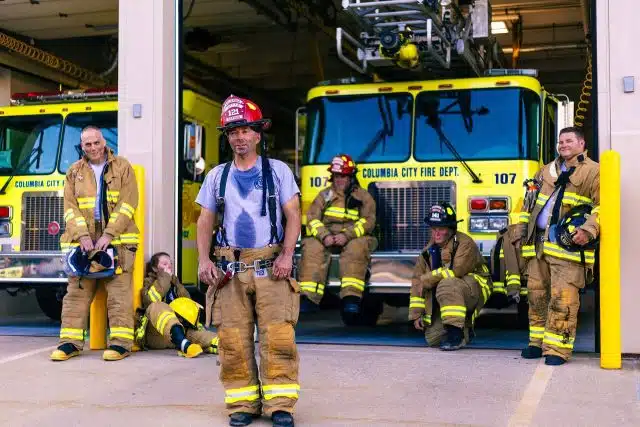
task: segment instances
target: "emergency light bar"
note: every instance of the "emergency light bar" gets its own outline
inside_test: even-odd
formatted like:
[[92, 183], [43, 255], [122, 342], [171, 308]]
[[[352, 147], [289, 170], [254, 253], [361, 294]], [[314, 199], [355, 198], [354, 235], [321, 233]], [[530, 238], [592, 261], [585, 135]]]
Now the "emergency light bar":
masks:
[[83, 90], [55, 91], [53, 92], [36, 92], [16, 93], [12, 94], [10, 99], [11, 105], [41, 104], [46, 103], [77, 102], [91, 100], [117, 100], [117, 87], [111, 87], [107, 88], [94, 88]]
[[489, 69], [485, 71], [485, 76], [528, 76], [536, 78], [538, 75], [538, 70], [534, 69]]

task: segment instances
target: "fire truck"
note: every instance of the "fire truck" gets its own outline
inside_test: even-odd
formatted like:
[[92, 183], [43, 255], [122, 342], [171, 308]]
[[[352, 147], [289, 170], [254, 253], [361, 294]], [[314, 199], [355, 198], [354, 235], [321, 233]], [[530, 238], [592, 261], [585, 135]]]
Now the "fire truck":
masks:
[[[379, 1], [343, 0], [343, 9], [359, 26], [359, 37], [351, 36], [343, 27], [336, 30], [337, 54], [360, 77], [324, 82], [309, 90], [306, 104], [300, 111], [305, 137], [296, 137], [303, 142], [300, 170], [303, 217], [318, 193], [328, 185], [327, 165], [338, 152], [350, 154], [358, 164], [357, 179], [372, 194], [377, 204], [377, 224], [374, 234], [380, 242], [372, 257], [361, 319], [370, 324], [378, 315], [382, 299], [393, 305], [407, 305], [414, 264], [431, 236], [424, 219], [431, 205], [444, 201], [456, 207], [462, 230], [472, 236], [485, 257], [489, 257], [498, 231], [517, 221], [524, 194], [523, 181], [534, 176], [541, 166], [555, 158], [557, 135], [563, 127], [571, 125], [573, 104], [566, 96], [548, 93], [537, 78], [537, 71], [497, 68], [502, 63], [499, 46], [491, 33], [490, 3], [486, 0], [464, 1], [390, 0]], [[340, 283], [337, 259], [335, 254], [325, 288], [338, 292]]]
[[[80, 132], [87, 124], [100, 127], [110, 149], [118, 153], [117, 94], [116, 89], [88, 89], [80, 91], [23, 93], [11, 95], [11, 105], [0, 107], [0, 287], [15, 296], [18, 292], [35, 292], [40, 307], [45, 314], [54, 319], [60, 319], [62, 297], [66, 290], [67, 279], [63, 267], [65, 253], [61, 251], [59, 239], [64, 231], [63, 192], [65, 174], [70, 166], [81, 157]], [[199, 212], [194, 201], [208, 167], [215, 166], [219, 159], [218, 131], [213, 120], [220, 115], [220, 104], [190, 90], [183, 90], [183, 123], [184, 137], [178, 178], [182, 197], [182, 250], [178, 257], [181, 262], [182, 282], [197, 285], [197, 253], [195, 241], [196, 222]]]

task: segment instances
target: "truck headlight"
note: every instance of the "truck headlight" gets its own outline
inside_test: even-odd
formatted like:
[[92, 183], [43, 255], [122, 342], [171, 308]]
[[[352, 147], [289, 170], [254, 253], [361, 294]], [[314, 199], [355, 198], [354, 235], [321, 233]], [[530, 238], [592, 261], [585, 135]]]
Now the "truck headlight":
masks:
[[473, 216], [469, 218], [469, 232], [496, 232], [508, 226], [509, 220], [507, 216]]
[[1, 221], [0, 224], [0, 237], [10, 237], [12, 234], [12, 227], [10, 222], [6, 221]]

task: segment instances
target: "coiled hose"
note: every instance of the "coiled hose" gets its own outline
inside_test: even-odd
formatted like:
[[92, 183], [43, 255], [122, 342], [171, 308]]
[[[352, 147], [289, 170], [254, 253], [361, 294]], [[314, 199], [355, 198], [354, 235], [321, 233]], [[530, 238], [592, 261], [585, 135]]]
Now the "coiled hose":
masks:
[[574, 126], [582, 128], [584, 125], [585, 117], [588, 111], [588, 106], [591, 102], [592, 78], [592, 63], [591, 50], [587, 48], [587, 69], [583, 84], [579, 102], [574, 115]]
[[107, 81], [98, 74], [67, 61], [12, 37], [0, 32], [0, 45], [6, 48], [63, 73], [76, 79], [98, 87], [107, 85]]

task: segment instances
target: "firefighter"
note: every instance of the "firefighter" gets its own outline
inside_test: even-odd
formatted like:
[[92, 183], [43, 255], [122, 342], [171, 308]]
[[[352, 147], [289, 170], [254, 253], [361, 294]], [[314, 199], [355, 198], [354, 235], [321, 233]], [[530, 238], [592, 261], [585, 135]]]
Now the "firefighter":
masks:
[[[260, 108], [252, 101], [231, 95], [223, 104], [219, 129], [232, 148], [234, 160], [218, 166], [208, 173], [196, 201], [202, 208], [197, 225], [197, 242], [199, 254], [199, 279], [210, 286], [206, 310], [211, 313], [219, 338], [220, 378], [225, 390], [225, 401], [232, 426], [245, 426], [262, 413], [271, 417], [274, 426], [285, 427], [294, 426], [293, 413], [299, 390], [298, 377], [299, 360], [294, 330], [299, 314], [300, 288], [292, 275], [294, 250], [300, 231], [300, 213], [299, 190], [291, 170], [281, 161], [267, 158], [264, 132], [271, 122], [263, 118]], [[254, 329], [257, 322], [259, 334], [261, 364], [259, 375], [254, 353]], [[209, 259], [214, 225], [217, 229], [215, 239], [214, 260]], [[262, 144], [262, 157], [257, 154], [257, 145]]]
[[372, 196], [360, 186], [356, 177], [356, 164], [349, 155], [342, 154], [333, 158], [329, 167], [331, 186], [323, 190], [317, 195], [307, 213], [308, 235], [302, 242], [302, 256], [299, 277], [303, 297], [302, 306], [319, 306], [324, 293], [331, 252], [340, 252], [340, 265], [341, 288], [340, 295], [345, 313], [357, 314], [360, 309], [360, 303], [365, 287], [365, 277], [372, 252], [378, 244], [376, 238], [370, 235], [375, 225], [376, 217], [376, 205]]
[[415, 329], [424, 331], [428, 345], [437, 346], [446, 351], [456, 350], [468, 343], [473, 336], [473, 325], [475, 318], [491, 294], [491, 279], [482, 255], [473, 239], [466, 234], [457, 230], [457, 220], [455, 211], [449, 203], [442, 203], [432, 206], [425, 222], [431, 227], [431, 239], [418, 259], [414, 270], [410, 298], [409, 320], [414, 322]]
[[573, 231], [572, 242], [581, 247], [591, 243], [599, 236], [599, 165], [587, 157], [584, 135], [579, 128], [570, 127], [561, 130], [557, 147], [559, 157], [542, 168], [535, 177], [539, 189], [534, 203], [520, 214], [522, 245], [522, 255], [527, 261], [529, 312], [529, 345], [522, 352], [522, 357], [528, 359], [544, 357], [546, 365], [562, 365], [570, 358], [575, 340], [579, 307], [579, 292], [592, 274], [595, 257], [593, 247], [582, 250], [569, 250], [558, 242], [557, 227], [562, 218], [572, 207], [589, 203], [593, 208], [586, 222]]
[[499, 309], [507, 306], [514, 302], [519, 303], [521, 299], [527, 295], [527, 288], [523, 285], [524, 279], [523, 275], [525, 268], [525, 264], [521, 254], [520, 247], [515, 244], [519, 239], [519, 224], [513, 224], [499, 231], [495, 244], [491, 252], [490, 261], [490, 268], [492, 275], [492, 300]]
[[129, 355], [134, 341], [134, 315], [132, 291], [132, 272], [139, 236], [133, 217], [138, 201], [138, 189], [133, 168], [125, 158], [115, 155], [108, 147], [100, 129], [89, 125], [81, 133], [82, 158], [70, 166], [66, 174], [64, 189], [64, 217], [67, 226], [60, 240], [62, 250], [79, 248], [83, 252], [103, 251], [110, 246], [114, 246], [118, 261], [114, 275], [96, 280], [76, 275], [69, 277], [66, 294], [63, 301], [59, 347], [50, 355], [53, 361], [62, 361], [78, 355], [83, 348], [90, 305], [94, 297], [98, 281], [105, 285], [107, 292], [107, 307], [110, 330], [108, 347], [103, 354], [103, 359], [109, 361], [119, 360]]
[[179, 355], [189, 358], [197, 357], [204, 351], [213, 354], [217, 354], [218, 344], [217, 336], [203, 327], [199, 320], [201, 305], [192, 300], [189, 293], [173, 273], [171, 258], [166, 252], [158, 252], [152, 256], [146, 267], [146, 276], [141, 294], [142, 305], [135, 335], [136, 341], [141, 348], [161, 349], [170, 348], [176, 348]]

